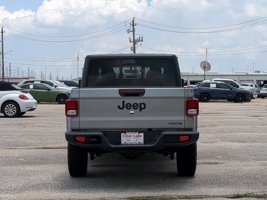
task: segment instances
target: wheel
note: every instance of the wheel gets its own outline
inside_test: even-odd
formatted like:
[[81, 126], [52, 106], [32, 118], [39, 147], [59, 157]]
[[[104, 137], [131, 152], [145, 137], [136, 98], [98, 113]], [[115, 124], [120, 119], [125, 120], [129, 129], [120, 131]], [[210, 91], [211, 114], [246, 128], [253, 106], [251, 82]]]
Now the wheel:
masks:
[[65, 101], [69, 98], [65, 95], [62, 94], [58, 95], [56, 102], [57, 100], [58, 103], [59, 104], [65, 104]]
[[200, 97], [200, 101], [203, 102], [208, 102], [210, 100], [210, 96], [207, 94], [202, 94]]
[[16, 102], [12, 101], [8, 101], [4, 103], [2, 107], [2, 114], [3, 112], [4, 116], [9, 117], [16, 117], [18, 116], [20, 112], [20, 108], [18, 104]]
[[235, 98], [235, 102], [244, 102], [245, 100], [245, 96], [242, 94], [237, 94]]
[[76, 147], [70, 144], [68, 144], [68, 168], [70, 176], [75, 177], [81, 177], [86, 175], [87, 173], [88, 154], [87, 151], [84, 150], [78, 147]]
[[176, 153], [177, 172], [179, 176], [191, 176], [191, 177], [195, 175], [196, 168], [197, 162], [197, 144], [195, 143], [192, 144], [184, 147], [179, 148]]

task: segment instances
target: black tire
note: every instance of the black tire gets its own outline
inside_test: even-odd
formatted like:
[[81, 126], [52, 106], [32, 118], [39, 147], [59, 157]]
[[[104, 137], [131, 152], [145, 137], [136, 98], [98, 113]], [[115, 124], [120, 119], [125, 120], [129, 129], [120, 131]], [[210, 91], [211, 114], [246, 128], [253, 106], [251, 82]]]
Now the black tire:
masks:
[[66, 96], [67, 95], [61, 94], [57, 96], [56, 100], [58, 103], [59, 104], [65, 104], [65, 101], [69, 98]]
[[245, 96], [242, 94], [237, 94], [235, 98], [235, 102], [244, 102], [245, 100]]
[[23, 116], [26, 112], [21, 112], [17, 115], [19, 116]]
[[87, 173], [88, 155], [87, 151], [84, 150], [78, 147], [68, 144], [68, 168], [70, 176], [75, 177], [81, 177], [86, 175]]
[[197, 144], [195, 143], [192, 144], [184, 147], [179, 148], [176, 153], [177, 172], [179, 176], [184, 176], [191, 177], [195, 175], [196, 168], [197, 162]]
[[20, 112], [20, 108], [18, 104], [16, 102], [12, 101], [8, 101], [4, 103], [2, 107], [2, 113], [3, 113], [5, 117], [16, 117], [18, 116]]
[[203, 102], [208, 102], [210, 100], [210, 96], [207, 94], [202, 94], [200, 97], [200, 101]]

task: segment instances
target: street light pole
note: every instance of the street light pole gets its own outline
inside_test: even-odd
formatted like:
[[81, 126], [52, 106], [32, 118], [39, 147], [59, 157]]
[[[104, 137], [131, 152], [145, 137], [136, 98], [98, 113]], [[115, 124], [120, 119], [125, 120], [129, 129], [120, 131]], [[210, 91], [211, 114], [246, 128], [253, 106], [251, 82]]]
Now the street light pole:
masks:
[[4, 70], [4, 42], [3, 37], [4, 31], [2, 26], [1, 31], [1, 40], [2, 52], [1, 50], [2, 56], [1, 55], [2, 59], [2, 81], [4, 81], [4, 75], [5, 77]]
[[79, 52], [77, 55], [77, 81], [79, 81]]

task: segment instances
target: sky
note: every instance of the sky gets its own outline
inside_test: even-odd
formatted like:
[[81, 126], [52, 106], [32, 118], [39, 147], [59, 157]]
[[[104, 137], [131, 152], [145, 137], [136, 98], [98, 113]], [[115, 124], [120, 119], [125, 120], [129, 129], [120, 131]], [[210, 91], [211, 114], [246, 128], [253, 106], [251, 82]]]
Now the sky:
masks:
[[267, 0], [261, 0], [124, 0], [0, 0], [0, 25], [4, 31], [4, 50], [5, 76], [26, 76], [30, 75], [38, 78], [57, 79], [71, 79], [81, 75], [85, 55], [93, 54], [116, 53], [131, 53], [132, 28], [131, 23], [134, 18], [136, 38], [143, 38], [143, 41], [138, 43], [136, 49], [136, 53], [159, 53], [174, 54], [178, 57], [181, 71], [187, 73], [203, 73], [200, 67], [200, 62], [207, 60], [211, 65], [210, 73], [240, 73], [267, 72]]

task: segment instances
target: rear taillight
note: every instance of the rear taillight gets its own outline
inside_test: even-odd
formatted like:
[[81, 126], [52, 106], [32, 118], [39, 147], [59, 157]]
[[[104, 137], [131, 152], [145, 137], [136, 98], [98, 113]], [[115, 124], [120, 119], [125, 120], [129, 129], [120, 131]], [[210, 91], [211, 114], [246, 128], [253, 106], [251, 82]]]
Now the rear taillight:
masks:
[[84, 136], [75, 136], [75, 138], [74, 138], [76, 142], [85, 143], [86, 141], [86, 137]]
[[66, 99], [65, 106], [65, 115], [68, 117], [77, 117], [78, 115], [78, 102], [77, 100], [69, 99], [67, 101]]
[[186, 102], [186, 115], [189, 116], [197, 116], [199, 113], [199, 101], [196, 99], [188, 99]]
[[26, 95], [22, 94], [18, 96], [20, 97], [19, 98], [23, 100], [28, 100], [29, 99]]
[[189, 140], [190, 138], [190, 137], [186, 135], [182, 135], [180, 136], [179, 137], [179, 141], [181, 142], [185, 142]]

